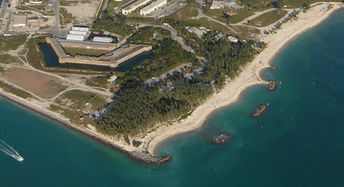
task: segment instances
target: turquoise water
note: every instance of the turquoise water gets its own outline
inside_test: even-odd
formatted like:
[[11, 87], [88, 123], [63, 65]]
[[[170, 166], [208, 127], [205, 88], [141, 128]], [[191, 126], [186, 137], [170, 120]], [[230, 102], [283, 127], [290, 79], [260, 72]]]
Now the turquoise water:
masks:
[[[160, 166], [149, 166], [137, 163], [126, 156], [45, 118], [27, 111], [4, 100], [0, 100], [0, 138], [16, 149], [26, 159], [21, 163], [0, 152], [0, 186], [160, 186], [238, 186], [285, 187], [310, 186], [339, 187], [344, 186], [344, 110], [343, 106], [344, 102], [344, 10], [334, 14], [329, 20], [305, 34], [287, 46], [273, 62], [279, 67], [276, 71], [268, 70], [262, 74], [267, 79], [277, 79], [280, 83], [276, 92], [268, 92], [264, 86], [254, 86], [243, 93], [240, 101], [230, 107], [214, 113], [206, 123], [203, 129], [177, 137], [163, 144], [158, 150], [159, 154], [168, 153], [174, 158], [170, 163]], [[233, 134], [233, 140], [225, 146], [216, 146], [209, 143], [210, 137], [220, 132], [227, 132]], [[269, 110], [259, 119], [250, 119], [249, 114], [259, 103], [269, 103]]]

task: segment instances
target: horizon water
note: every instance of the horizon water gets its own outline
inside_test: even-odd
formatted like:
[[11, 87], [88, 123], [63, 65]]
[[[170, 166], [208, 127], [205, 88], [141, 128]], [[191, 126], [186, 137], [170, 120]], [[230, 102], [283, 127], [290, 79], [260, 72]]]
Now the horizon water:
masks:
[[[154, 186], [158, 187], [165, 186], [171, 187], [182, 186], [239, 186], [272, 187], [324, 186], [339, 187], [344, 186], [344, 120], [342, 116], [344, 112], [344, 9], [335, 13], [327, 20], [290, 43], [277, 55], [273, 62], [278, 68], [277, 70], [266, 70], [261, 74], [266, 80], [273, 79], [279, 83], [276, 91], [270, 92], [262, 85], [253, 86], [244, 91], [239, 101], [212, 114], [201, 129], [175, 137], [163, 143], [157, 150], [159, 154], [168, 154], [172, 156], [171, 162], [158, 166], [147, 165], [136, 162], [125, 155], [43, 116], [30, 111], [0, 98], [0, 140], [4, 141], [26, 159], [22, 162], [17, 161], [0, 150], [0, 187], [34, 186]], [[232, 133], [233, 139], [226, 145], [210, 145], [211, 137], [222, 132]], [[250, 113], [261, 103], [269, 103], [268, 110], [259, 119], [250, 118]]]

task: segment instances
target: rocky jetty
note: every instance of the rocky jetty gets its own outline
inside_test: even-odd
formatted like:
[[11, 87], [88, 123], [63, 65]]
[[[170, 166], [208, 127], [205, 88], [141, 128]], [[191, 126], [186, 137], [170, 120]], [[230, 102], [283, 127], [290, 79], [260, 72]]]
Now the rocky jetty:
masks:
[[145, 151], [134, 151], [129, 153], [130, 157], [131, 157], [136, 160], [143, 163], [150, 164], [162, 164], [167, 162], [171, 160], [171, 156], [167, 155], [161, 157], [157, 157], [150, 154], [149, 152]]
[[261, 106], [260, 104], [252, 114], [252, 117], [258, 117], [262, 115], [267, 109], [267, 105], [265, 104], [261, 104]]
[[274, 91], [275, 90], [277, 86], [277, 82], [275, 80], [271, 80], [268, 82], [267, 89], [270, 91]]
[[230, 140], [231, 136], [230, 135], [225, 133], [220, 133], [222, 134], [219, 134], [211, 139], [211, 142], [214, 144], [222, 144], [226, 143]]

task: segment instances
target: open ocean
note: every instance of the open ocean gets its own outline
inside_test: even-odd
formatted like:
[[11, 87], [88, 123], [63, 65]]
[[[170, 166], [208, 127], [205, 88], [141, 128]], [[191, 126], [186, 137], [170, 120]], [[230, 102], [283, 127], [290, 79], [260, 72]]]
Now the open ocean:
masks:
[[[195, 132], [178, 136], [163, 144], [158, 150], [159, 154], [169, 153], [173, 159], [167, 165], [151, 166], [137, 163], [126, 156], [44, 117], [10, 103], [0, 98], [0, 140], [4, 141], [25, 158], [24, 162], [19, 162], [5, 154], [0, 145], [0, 187], [65, 186], [121, 186], [125, 187], [138, 186], [174, 187], [183, 186], [288, 187], [344, 187], [344, 37], [344, 10], [335, 13], [326, 21], [289, 44], [274, 60], [274, 64], [278, 66], [278, 70], [267, 70], [262, 75], [267, 79], [276, 79], [279, 83], [276, 92], [268, 92], [264, 86], [254, 86], [244, 92], [239, 102], [212, 115], [203, 128]], [[212, 136], [221, 132], [227, 132], [233, 135], [232, 141], [222, 146], [211, 145], [209, 141]], [[268, 111], [260, 118], [254, 120], [249, 115], [260, 103], [269, 103]]]

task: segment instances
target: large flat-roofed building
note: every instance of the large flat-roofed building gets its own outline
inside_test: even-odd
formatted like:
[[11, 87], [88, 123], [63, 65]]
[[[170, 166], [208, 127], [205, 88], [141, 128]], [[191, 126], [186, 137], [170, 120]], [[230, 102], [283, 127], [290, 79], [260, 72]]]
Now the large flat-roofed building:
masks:
[[72, 27], [66, 38], [66, 40], [67, 40], [84, 41], [88, 35], [89, 33], [89, 28], [85, 27]]
[[144, 16], [149, 14], [155, 11], [161, 7], [167, 4], [167, 0], [158, 0], [154, 2], [140, 10], [140, 15], [143, 15]]
[[101, 36], [94, 36], [92, 40], [94, 42], [98, 42], [109, 43], [113, 42], [113, 38], [109, 37]]
[[78, 35], [68, 34], [66, 38], [66, 40], [82, 41], [84, 41], [85, 37], [84, 35]]
[[129, 5], [122, 9], [122, 14], [127, 15], [133, 12], [138, 9], [138, 8], [147, 4], [152, 0], [138, 0], [133, 3]]
[[23, 15], [16, 15], [15, 17], [14, 15], [13, 23], [13, 27], [26, 27], [27, 25], [27, 16]]

